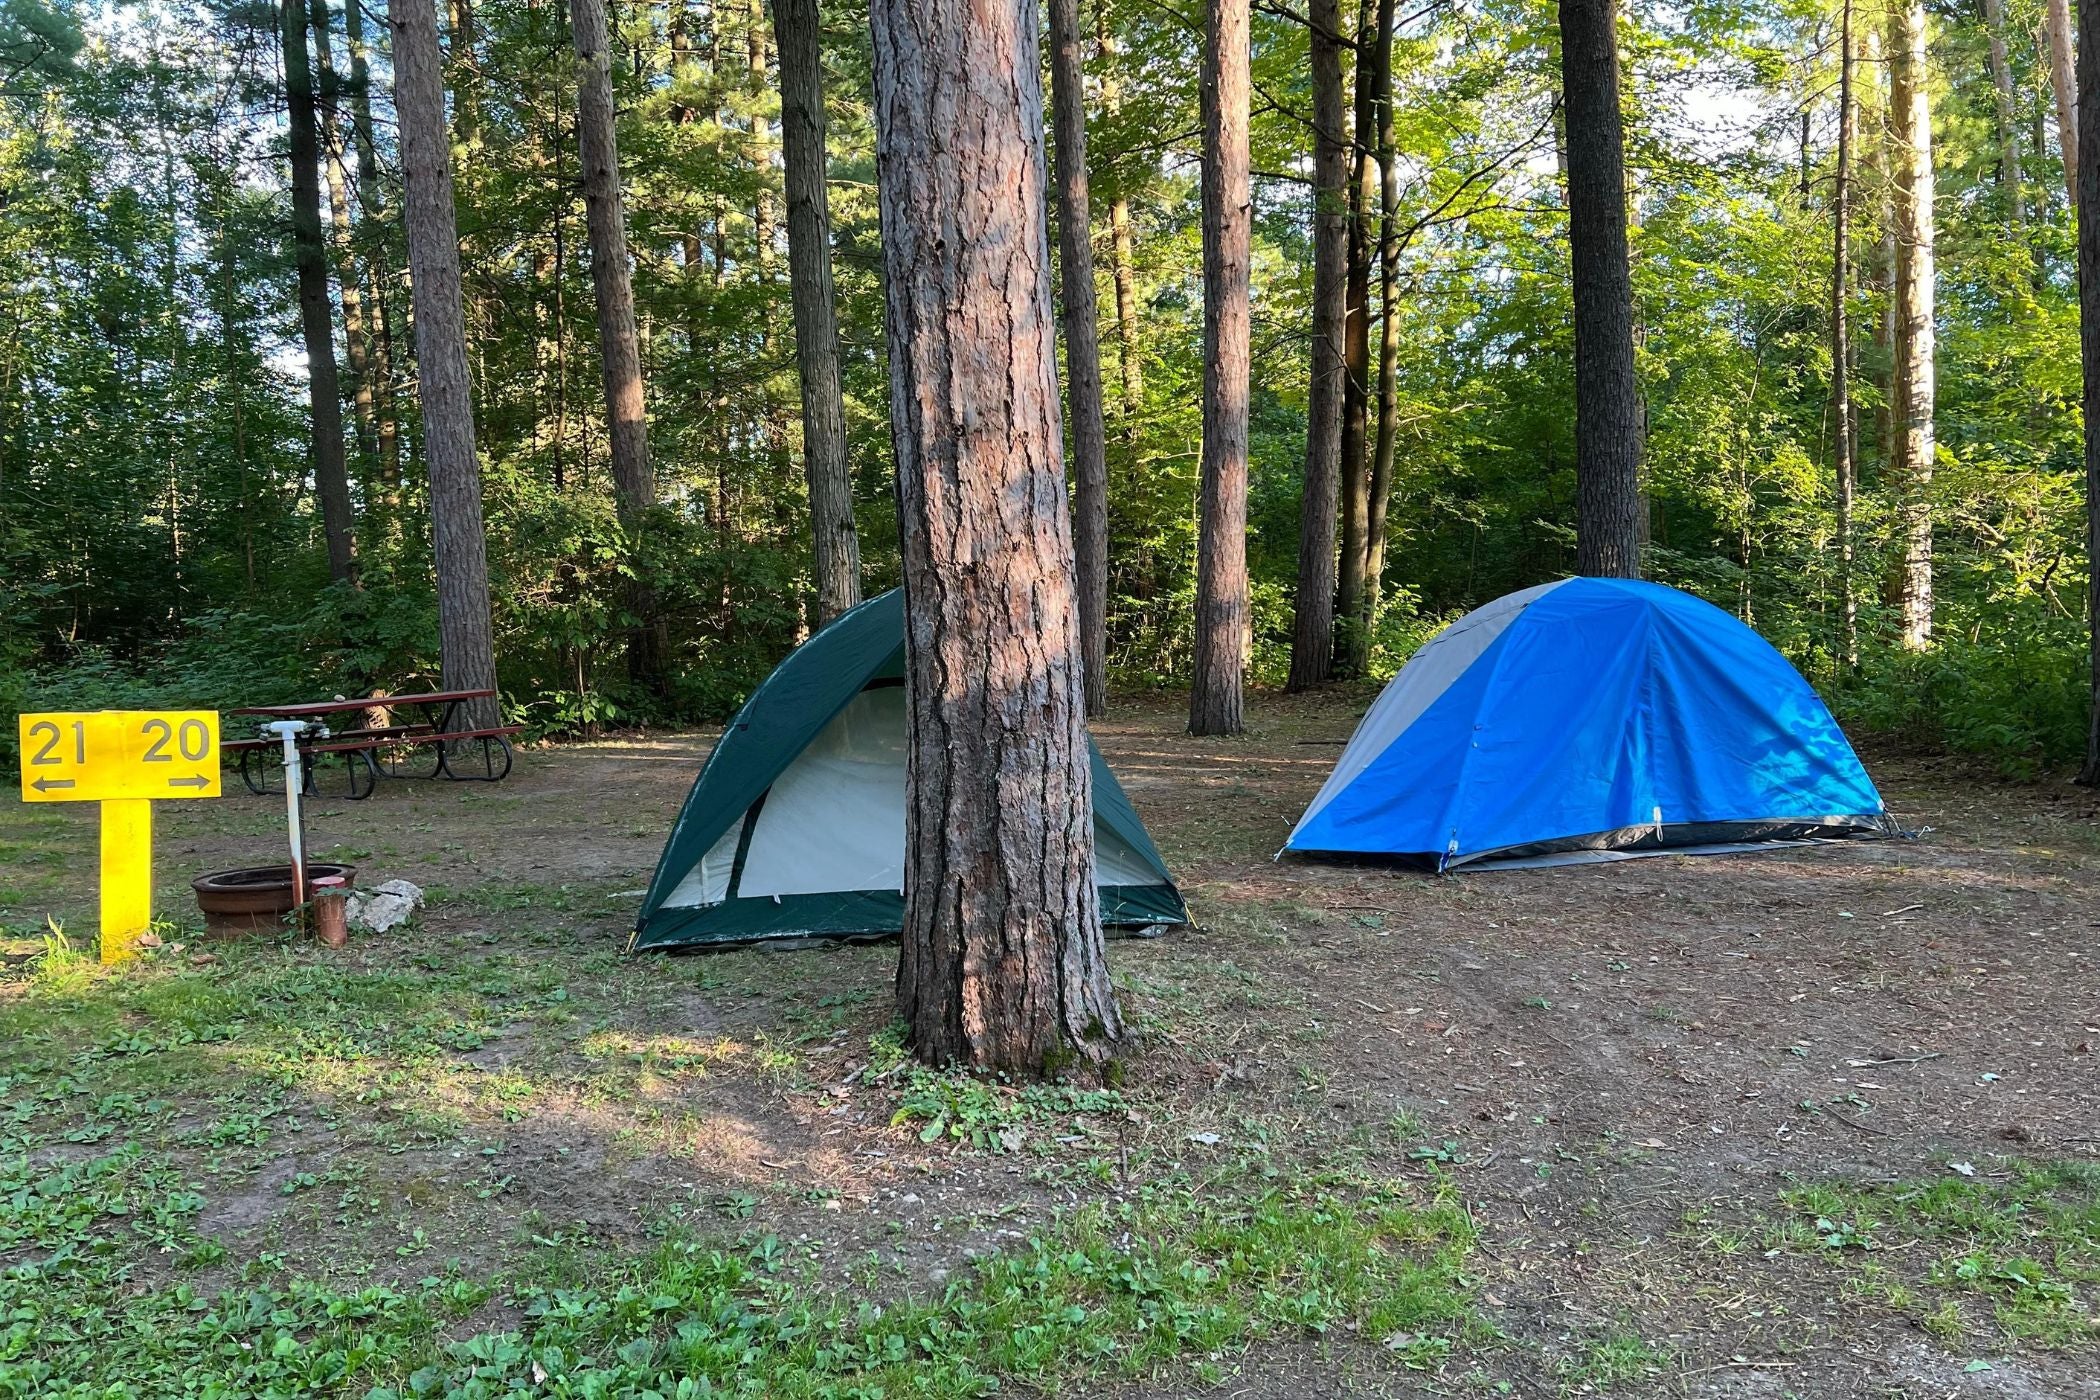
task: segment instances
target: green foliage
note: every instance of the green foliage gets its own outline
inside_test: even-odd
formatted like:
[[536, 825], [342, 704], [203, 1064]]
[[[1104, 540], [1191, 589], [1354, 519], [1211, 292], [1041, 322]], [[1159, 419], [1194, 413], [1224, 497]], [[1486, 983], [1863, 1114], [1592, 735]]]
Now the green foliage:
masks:
[[921, 1123], [921, 1141], [955, 1140], [985, 1151], [1008, 1152], [1020, 1148], [1031, 1130], [1064, 1123], [1066, 1132], [1085, 1126], [1077, 1115], [1104, 1114], [1121, 1117], [1130, 1111], [1125, 1100], [1113, 1090], [1086, 1090], [1063, 1084], [1033, 1084], [1018, 1086], [979, 1075], [914, 1068], [905, 1084], [901, 1102], [892, 1119], [893, 1124]]

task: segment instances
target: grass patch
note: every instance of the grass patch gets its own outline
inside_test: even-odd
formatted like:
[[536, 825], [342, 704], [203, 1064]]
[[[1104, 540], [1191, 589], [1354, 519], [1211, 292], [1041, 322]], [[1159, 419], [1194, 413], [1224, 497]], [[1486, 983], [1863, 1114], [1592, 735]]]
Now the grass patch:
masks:
[[2011, 1160], [1990, 1176], [1953, 1175], [1930, 1180], [1867, 1186], [1836, 1183], [1805, 1185], [1781, 1194], [1790, 1214], [1772, 1231], [1772, 1246], [1842, 1259], [1861, 1273], [1865, 1292], [1915, 1318], [1933, 1336], [1955, 1345], [1989, 1324], [2005, 1337], [2054, 1349], [2084, 1348], [2100, 1341], [2100, 1165], [2070, 1161], [2042, 1164]]

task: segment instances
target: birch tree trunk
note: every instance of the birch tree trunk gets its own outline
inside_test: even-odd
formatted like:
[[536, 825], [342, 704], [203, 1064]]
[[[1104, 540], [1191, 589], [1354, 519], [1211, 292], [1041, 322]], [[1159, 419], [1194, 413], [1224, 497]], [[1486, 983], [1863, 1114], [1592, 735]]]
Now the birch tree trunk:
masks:
[[2046, 0], [2045, 21], [2052, 87], [2069, 201], [2074, 214], [2081, 206], [2080, 158], [2082, 133], [2078, 110], [2079, 78], [2074, 67], [2077, 51], [2073, 40], [2069, 0]]
[[279, 25], [286, 87], [292, 205], [292, 233], [303, 341], [308, 363], [312, 467], [332, 580], [341, 583], [356, 582], [353, 511], [346, 468], [326, 254], [320, 212], [317, 117], [307, 38], [306, 0], [280, 0]]
[[1059, 282], [1065, 342], [1067, 393], [1071, 422], [1075, 567], [1086, 711], [1096, 717], [1107, 714], [1106, 635], [1108, 524], [1107, 473], [1087, 163], [1085, 76], [1080, 50], [1079, 0], [1048, 0], [1059, 217]]
[[[577, 120], [581, 176], [590, 251], [615, 503], [623, 527], [637, 551], [658, 491], [649, 446], [646, 402], [626, 237], [604, 0], [569, 0], [578, 85]], [[663, 692], [668, 638], [655, 608], [654, 591], [643, 582], [640, 568], [626, 590], [625, 604], [635, 620], [627, 635], [628, 674], [647, 691]]]
[[874, 0], [872, 11], [875, 121], [901, 549], [905, 581], [909, 740], [904, 928], [898, 976], [899, 1005], [919, 1057], [1029, 1074], [1051, 1072], [1073, 1059], [1106, 1061], [1123, 1035], [1106, 963], [1094, 876], [1093, 816], [1052, 321], [1039, 39], [1031, 0]]
[[1345, 367], [1342, 342], [1346, 327], [1347, 175], [1341, 59], [1339, 0], [1310, 0], [1310, 56], [1314, 133], [1314, 280], [1308, 404], [1308, 436], [1301, 513], [1292, 656], [1288, 689], [1300, 692], [1325, 682], [1332, 675], [1333, 659], [1338, 500]]
[[1935, 456], [1934, 179], [1928, 84], [1926, 21], [1923, 0], [1896, 0], [1889, 13], [1891, 168], [1895, 247], [1893, 360], [1891, 378], [1891, 433], [1889, 473], [1898, 524], [1900, 559], [1891, 592], [1899, 616], [1901, 645], [1918, 650], [1930, 643], [1933, 621], [1933, 530], [1929, 497]]
[[1203, 435], [1200, 473], [1198, 565], [1190, 732], [1199, 735], [1233, 735], [1243, 729], [1243, 683], [1249, 619], [1245, 548], [1249, 414], [1251, 203], [1249, 124], [1251, 93], [1249, 0], [1208, 0], [1206, 44], [1202, 74], [1203, 165], [1202, 216], [1205, 302]]
[[1832, 445], [1836, 488], [1839, 612], [1839, 656], [1847, 668], [1857, 666], [1857, 602], [1854, 590], [1854, 512], [1856, 485], [1852, 402], [1850, 397], [1851, 351], [1849, 318], [1852, 164], [1857, 125], [1857, 107], [1854, 94], [1853, 0], [1845, 0], [1841, 14], [1841, 47], [1839, 65], [1839, 127], [1833, 193], [1833, 262], [1830, 299]]
[[1632, 295], [1628, 243], [1615, 0], [1559, 0], [1568, 171], [1567, 175], [1575, 345], [1578, 549], [1577, 573], [1588, 576], [1637, 578], [1641, 573], [1640, 408], [1634, 363]]
[[2005, 34], [2004, 0], [1984, 0], [1984, 13], [1995, 106], [1995, 129], [1998, 148], [2000, 185], [2005, 194], [2008, 217], [2016, 235], [2024, 228], [2026, 214], [2022, 184], [2022, 164], [2015, 104], [2014, 87]]
[[780, 75], [781, 113], [790, 285], [802, 406], [803, 448], [811, 515], [818, 627], [861, 602], [860, 557], [848, 456], [840, 375], [827, 177], [826, 117], [821, 74], [821, 25], [817, 0], [773, 0]]
[[[2100, 785], [2100, 218], [2079, 221], [2077, 250], [2083, 395], [2088, 581], [2088, 618], [2091, 695], [2087, 753], [2078, 781], [2088, 785]], [[2079, 104], [2077, 146], [2080, 153], [2077, 175], [2080, 209], [2100, 209], [2100, 102], [2088, 100]], [[2076, 78], [2082, 93], [2100, 92], [2100, 0], [2080, 0]]]
[[[446, 689], [494, 689], [496, 685], [480, 484], [461, 297], [459, 251], [442, 74], [433, 0], [389, 0], [395, 95], [404, 193], [403, 217], [410, 258], [417, 365], [434, 542], [443, 684]], [[462, 714], [473, 727], [493, 727], [501, 719], [494, 699], [469, 703]]]
[[1370, 381], [1369, 312], [1373, 213], [1378, 197], [1378, 178], [1373, 153], [1375, 147], [1379, 0], [1360, 0], [1357, 17], [1352, 138], [1353, 160], [1348, 212], [1345, 334], [1344, 339], [1345, 381], [1340, 453], [1340, 500], [1341, 536], [1336, 618], [1336, 675], [1355, 676], [1352, 660], [1359, 654], [1355, 625], [1362, 608], [1369, 502], [1367, 442]]

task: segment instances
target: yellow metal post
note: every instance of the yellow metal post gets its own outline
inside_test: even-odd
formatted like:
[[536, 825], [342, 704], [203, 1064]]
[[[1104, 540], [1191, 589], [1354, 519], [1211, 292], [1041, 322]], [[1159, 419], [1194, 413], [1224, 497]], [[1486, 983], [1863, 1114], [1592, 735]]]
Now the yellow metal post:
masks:
[[151, 918], [152, 882], [151, 865], [152, 801], [144, 798], [104, 799], [101, 804], [100, 890], [100, 958], [105, 966], [135, 956], [138, 936], [147, 931]]

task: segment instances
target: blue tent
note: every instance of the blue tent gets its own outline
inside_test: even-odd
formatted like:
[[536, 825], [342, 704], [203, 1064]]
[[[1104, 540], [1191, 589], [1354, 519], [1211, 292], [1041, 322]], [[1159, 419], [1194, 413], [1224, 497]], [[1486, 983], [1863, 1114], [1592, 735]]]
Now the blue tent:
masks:
[[1443, 868], [1475, 860], [1891, 833], [1895, 828], [1880, 797], [1826, 705], [1786, 659], [1740, 620], [1669, 586], [1576, 577], [1510, 594], [1458, 620], [1418, 651], [1371, 708], [1286, 846], [1291, 851], [1413, 857]]

